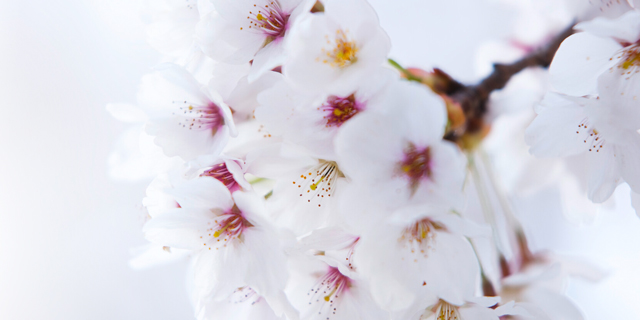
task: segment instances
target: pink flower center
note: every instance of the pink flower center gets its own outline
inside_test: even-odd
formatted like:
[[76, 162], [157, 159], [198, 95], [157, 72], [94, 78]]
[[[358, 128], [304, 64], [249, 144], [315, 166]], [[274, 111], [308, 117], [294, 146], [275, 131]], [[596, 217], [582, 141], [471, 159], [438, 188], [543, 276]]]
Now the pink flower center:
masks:
[[203, 172], [200, 176], [206, 176], [211, 177], [220, 181], [228, 188], [231, 193], [242, 188], [240, 186], [234, 178], [232, 174], [227, 167], [225, 162], [215, 165], [210, 169]]
[[253, 30], [258, 31], [264, 34], [272, 40], [283, 37], [286, 30], [286, 27], [289, 15], [284, 12], [277, 0], [269, 1], [265, 6], [254, 4], [254, 8], [247, 17], [249, 24], [248, 28], [242, 27], [239, 29], [244, 30]]
[[179, 114], [173, 114], [180, 116], [180, 120], [178, 124], [179, 125], [190, 130], [211, 130], [213, 136], [218, 130], [224, 123], [224, 119], [218, 106], [214, 103], [210, 102], [205, 106], [198, 106], [187, 101], [183, 101]]
[[311, 298], [310, 305], [314, 303], [320, 303], [320, 308], [317, 314], [324, 315], [329, 319], [330, 314], [336, 315], [338, 308], [339, 297], [351, 286], [351, 279], [343, 274], [336, 267], [329, 267], [329, 271], [319, 280], [319, 284], [314, 287], [308, 294]]
[[429, 147], [419, 148], [412, 144], [409, 145], [404, 152], [404, 159], [400, 164], [400, 172], [409, 179], [410, 186], [413, 191], [415, 191], [419, 185], [422, 179], [430, 179], [432, 175], [431, 166], [431, 153]]
[[445, 230], [445, 227], [427, 218], [425, 218], [410, 225], [404, 229], [401, 236], [398, 240], [408, 250], [410, 250], [411, 254], [416, 255], [414, 258], [414, 262], [418, 262], [418, 258], [428, 258], [428, 251], [432, 249], [432, 245], [437, 235], [436, 230]]
[[[249, 221], [245, 219], [243, 214], [235, 204], [233, 207], [219, 216], [213, 222], [213, 226], [211, 222], [208, 223], [209, 227], [206, 229], [207, 239], [209, 239], [209, 243], [205, 242], [203, 246], [207, 246], [210, 251], [213, 244], [216, 250], [222, 247], [226, 247], [228, 243], [234, 240], [242, 240], [242, 235], [245, 230], [253, 226]], [[205, 236], [201, 236], [201, 238], [205, 238]]]
[[356, 100], [353, 94], [344, 98], [333, 96], [329, 97], [325, 103], [319, 108], [328, 113], [323, 117], [326, 121], [326, 127], [339, 127], [359, 112], [363, 108]]

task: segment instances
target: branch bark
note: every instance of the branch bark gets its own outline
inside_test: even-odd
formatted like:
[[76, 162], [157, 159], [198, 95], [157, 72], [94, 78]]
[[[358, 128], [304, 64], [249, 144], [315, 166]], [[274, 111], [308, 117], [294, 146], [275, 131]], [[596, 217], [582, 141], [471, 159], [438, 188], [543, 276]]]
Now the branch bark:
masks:
[[461, 85], [457, 82], [452, 91], [447, 94], [456, 102], [459, 103], [464, 113], [466, 120], [466, 124], [462, 129], [454, 131], [448, 132], [444, 139], [456, 141], [466, 133], [477, 133], [483, 128], [483, 118], [489, 109], [487, 105], [491, 92], [504, 88], [510, 79], [519, 72], [530, 67], [540, 67], [547, 68], [550, 64], [557, 50], [562, 42], [568, 37], [574, 33], [572, 25], [560, 33], [555, 37], [546, 45], [533, 51], [516, 62], [509, 64], [494, 64], [494, 69], [492, 73], [478, 84], [469, 86]]

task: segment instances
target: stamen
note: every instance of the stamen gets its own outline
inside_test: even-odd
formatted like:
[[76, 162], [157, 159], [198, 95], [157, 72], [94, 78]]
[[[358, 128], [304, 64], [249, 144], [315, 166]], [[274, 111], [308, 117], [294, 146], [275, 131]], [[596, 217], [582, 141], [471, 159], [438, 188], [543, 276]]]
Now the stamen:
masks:
[[180, 118], [178, 125], [184, 128], [188, 128], [190, 130], [211, 130], [213, 135], [215, 135], [217, 131], [224, 123], [224, 119], [222, 116], [220, 108], [212, 102], [205, 106], [200, 106], [194, 103], [191, 103], [187, 101], [173, 101], [174, 104], [183, 104], [179, 107], [180, 113], [172, 113]]
[[458, 307], [452, 305], [442, 300], [440, 300], [438, 308], [436, 312], [437, 318], [437, 320], [460, 320], [462, 319], [459, 312]]
[[[424, 258], [428, 258], [428, 253], [432, 248], [437, 236], [436, 230], [445, 230], [444, 226], [435, 222], [428, 218], [426, 218], [416, 222], [405, 228], [401, 236], [398, 241], [403, 244], [403, 247], [409, 249], [412, 254], [420, 255]], [[413, 261], [416, 262], [418, 257]]]
[[238, 207], [234, 205], [230, 210], [219, 215], [212, 225], [209, 221], [209, 226], [205, 231], [205, 235], [201, 236], [201, 238], [210, 240], [208, 245], [206, 241], [203, 246], [207, 246], [210, 251], [213, 246], [217, 250], [221, 247], [226, 247], [228, 243], [235, 241], [242, 241], [242, 235], [245, 230], [253, 226], [249, 221], [244, 218], [243, 214]]
[[275, 39], [283, 37], [286, 30], [286, 26], [290, 15], [285, 13], [277, 0], [273, 0], [262, 8], [262, 6], [258, 7], [255, 3], [254, 8], [247, 17], [249, 24], [248, 28], [240, 27], [241, 30], [253, 30], [265, 34], [268, 38], [268, 42], [275, 40]]
[[317, 109], [327, 112], [323, 119], [326, 119], [326, 127], [339, 127], [355, 115], [362, 110], [362, 104], [357, 102], [353, 94], [345, 98], [334, 96], [330, 96], [325, 103]]
[[[330, 314], [334, 315], [337, 313], [340, 301], [340, 298], [349, 287], [351, 287], [351, 279], [343, 274], [335, 267], [329, 267], [329, 271], [324, 276], [320, 278], [319, 283], [314, 286], [308, 294], [310, 297], [309, 305], [311, 305], [315, 302], [320, 304], [318, 311], [319, 316], [320, 315], [326, 316], [326, 319], [330, 319]], [[320, 296], [322, 296], [322, 300], [320, 300]]]
[[246, 287], [241, 287], [237, 289], [233, 292], [229, 298], [229, 302], [236, 304], [249, 302], [252, 306], [257, 303], [263, 298], [257, 294], [252, 288], [245, 286]]
[[299, 179], [293, 181], [293, 185], [297, 185], [299, 196], [314, 207], [322, 207], [323, 200], [326, 198], [330, 198], [335, 192], [335, 185], [338, 178], [344, 176], [338, 168], [337, 163], [333, 161], [320, 160], [317, 166], [313, 167], [305, 174], [301, 174]]
[[399, 163], [400, 173], [408, 178], [410, 187], [413, 193], [415, 192], [419, 186], [421, 180], [431, 179], [432, 174], [431, 169], [431, 153], [429, 147], [419, 148], [414, 145], [415, 144], [410, 143], [404, 152], [404, 159]]
[[598, 152], [602, 149], [605, 144], [605, 139], [601, 136], [599, 131], [594, 128], [589, 124], [589, 120], [585, 117], [578, 126], [576, 133], [580, 135], [581, 133], [584, 137], [583, 142], [589, 145], [589, 151], [591, 152], [593, 151]]
[[321, 60], [324, 64], [328, 64], [332, 67], [336, 67], [343, 68], [351, 65], [357, 62], [357, 53], [359, 49], [354, 41], [349, 39], [348, 34], [348, 30], [344, 31], [341, 29], [337, 29], [333, 42], [330, 40], [329, 35], [325, 36], [327, 42], [331, 47], [331, 49], [321, 49], [325, 57], [317, 58], [317, 62]]
[[234, 178], [232, 173], [228, 169], [225, 162], [215, 165], [210, 169], [204, 171], [200, 176], [206, 176], [211, 177], [220, 181], [228, 188], [231, 193], [241, 189], [240, 185], [237, 182]]
[[610, 60], [619, 59], [619, 61], [616, 67], [621, 73], [622, 76], [626, 75], [628, 80], [632, 75], [640, 72], [640, 43], [636, 43], [630, 44], [627, 43], [625, 47], [618, 51], [614, 57], [610, 58]]

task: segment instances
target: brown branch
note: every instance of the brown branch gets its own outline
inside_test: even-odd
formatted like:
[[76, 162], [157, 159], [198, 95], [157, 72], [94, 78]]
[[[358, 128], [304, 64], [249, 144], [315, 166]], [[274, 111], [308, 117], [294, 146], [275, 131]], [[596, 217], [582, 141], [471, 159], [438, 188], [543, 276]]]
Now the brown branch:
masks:
[[521, 59], [511, 64], [494, 64], [494, 69], [492, 73], [478, 84], [469, 86], [461, 85], [456, 81], [452, 79], [454, 91], [446, 93], [454, 101], [460, 104], [466, 119], [466, 124], [460, 129], [448, 132], [444, 139], [453, 141], [457, 141], [466, 133], [474, 134], [481, 131], [484, 125], [483, 118], [488, 110], [487, 104], [491, 92], [504, 88], [510, 79], [519, 72], [530, 67], [540, 67], [547, 68], [550, 64], [557, 50], [562, 42], [574, 32], [572, 25], [553, 38], [548, 44], [538, 49], [533, 51]]

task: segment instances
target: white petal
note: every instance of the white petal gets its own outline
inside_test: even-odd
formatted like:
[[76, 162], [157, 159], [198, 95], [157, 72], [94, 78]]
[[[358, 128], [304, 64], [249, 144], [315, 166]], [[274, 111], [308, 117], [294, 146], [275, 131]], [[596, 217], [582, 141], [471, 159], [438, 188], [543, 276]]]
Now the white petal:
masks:
[[579, 23], [574, 28], [578, 30], [584, 31], [597, 36], [612, 38], [618, 40], [622, 40], [631, 43], [635, 43], [640, 37], [640, 12], [632, 10], [615, 19], [608, 19], [601, 16], [589, 21]]
[[617, 42], [611, 39], [598, 37], [585, 32], [575, 34], [564, 40], [555, 55], [549, 69], [551, 85], [558, 91], [562, 93], [574, 96], [582, 96], [596, 93], [597, 78], [611, 67], [615, 63], [611, 59], [621, 47]]
[[282, 65], [286, 59], [284, 53], [284, 43], [283, 39], [278, 39], [271, 42], [257, 52], [254, 58], [248, 78], [249, 82], [256, 81], [261, 76], [278, 66]]
[[587, 172], [588, 180], [588, 195], [589, 199], [596, 203], [601, 203], [607, 200], [621, 181], [620, 169], [616, 164], [616, 159], [614, 155], [615, 151], [610, 148], [605, 147], [598, 152], [591, 152], [587, 153], [587, 158], [589, 162], [589, 172]]
[[212, 212], [206, 209], [175, 209], [157, 218], [152, 219], [146, 223], [143, 229], [146, 239], [152, 242], [163, 246], [174, 247], [184, 249], [198, 249], [202, 248], [202, 241], [201, 236], [204, 232], [205, 226], [212, 220], [214, 216]]
[[225, 211], [229, 209], [233, 206], [233, 201], [228, 189], [223, 183], [216, 179], [209, 177], [200, 177], [184, 183], [181, 187], [173, 190], [171, 194], [182, 208], [194, 208], [217, 209], [221, 209]]
[[583, 142], [583, 136], [577, 133], [580, 129], [579, 125], [586, 116], [583, 109], [572, 101], [568, 100], [557, 94], [552, 93], [548, 93], [540, 104], [536, 109], [538, 115], [525, 131], [525, 139], [528, 145], [531, 146], [530, 153], [539, 157], [551, 157], [566, 156], [576, 154], [587, 151], [589, 146]]

